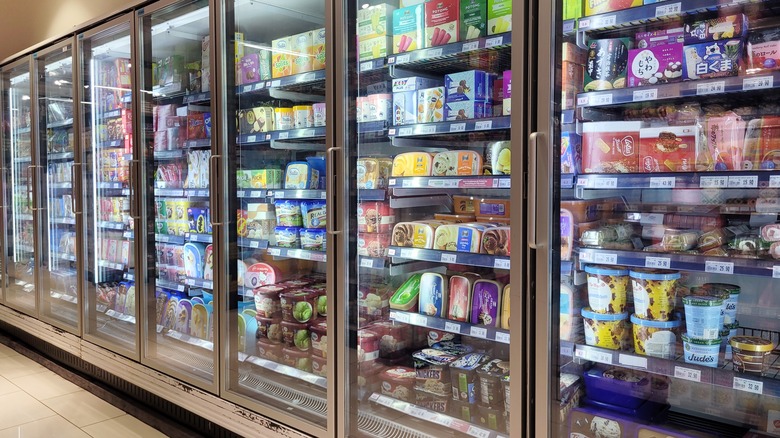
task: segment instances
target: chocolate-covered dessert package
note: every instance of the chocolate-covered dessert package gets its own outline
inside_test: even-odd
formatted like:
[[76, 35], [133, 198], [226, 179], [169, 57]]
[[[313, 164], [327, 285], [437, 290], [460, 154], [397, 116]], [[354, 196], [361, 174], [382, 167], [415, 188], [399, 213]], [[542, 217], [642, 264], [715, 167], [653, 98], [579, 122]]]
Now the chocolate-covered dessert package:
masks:
[[684, 46], [683, 78], [687, 80], [706, 79], [733, 76], [737, 76], [742, 62], [742, 54], [743, 44], [741, 40], [733, 39], [729, 40], [715, 41], [688, 45]]

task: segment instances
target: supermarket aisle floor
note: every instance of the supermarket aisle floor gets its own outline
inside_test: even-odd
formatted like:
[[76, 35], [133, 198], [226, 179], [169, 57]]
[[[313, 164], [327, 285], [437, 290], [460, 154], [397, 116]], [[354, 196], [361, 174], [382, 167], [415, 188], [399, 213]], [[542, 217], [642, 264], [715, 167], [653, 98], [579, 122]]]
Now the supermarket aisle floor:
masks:
[[117, 438], [141, 437], [145, 438], [166, 437], [164, 434], [70, 382], [34, 361], [18, 353], [5, 345], [0, 344], [0, 438], [31, 438], [56, 436], [60, 438]]

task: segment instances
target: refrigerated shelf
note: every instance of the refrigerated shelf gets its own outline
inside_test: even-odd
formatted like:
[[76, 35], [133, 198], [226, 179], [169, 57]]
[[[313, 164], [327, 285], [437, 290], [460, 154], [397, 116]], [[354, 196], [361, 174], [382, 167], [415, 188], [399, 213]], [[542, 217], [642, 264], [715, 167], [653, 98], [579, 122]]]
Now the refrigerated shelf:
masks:
[[472, 253], [443, 251], [428, 249], [397, 247], [399, 246], [389, 246], [387, 254], [391, 257], [414, 260], [447, 263], [501, 269], [510, 269], [510, 257], [506, 257]]
[[192, 287], [210, 290], [214, 289], [213, 281], [196, 278], [188, 278], [184, 281], [187, 285]]
[[98, 262], [98, 266], [108, 268], [110, 269], [123, 271], [126, 270], [126, 265], [119, 263], [111, 262], [104, 260], [99, 260]]
[[207, 243], [212, 243], [213, 239], [212, 235], [208, 234], [203, 234], [189, 233], [184, 236], [186, 241], [194, 242]]
[[309, 250], [274, 247], [268, 247], [266, 251], [270, 255], [274, 256], [316, 261], [321, 262], [326, 262], [326, 251], [313, 251]]
[[271, 371], [309, 383], [325, 389], [327, 388], [327, 379], [323, 377], [283, 364], [253, 356], [250, 356], [245, 359], [246, 362], [266, 370]]
[[209, 102], [211, 99], [211, 92], [202, 92], [200, 93], [194, 93], [185, 95], [182, 101], [183, 104], [192, 104], [196, 103]]
[[136, 324], [136, 320], [135, 316], [124, 314], [116, 311], [112, 309], [108, 309], [105, 313], [109, 317], [132, 324]]
[[596, 174], [580, 175], [576, 177], [576, 187], [583, 189], [649, 189], [700, 188], [704, 189], [721, 188], [737, 189], [760, 188], [780, 188], [780, 174], [767, 170], [762, 171], [733, 171], [686, 173], [654, 173], [632, 174]]
[[512, 35], [510, 31], [499, 35], [492, 35], [481, 38], [447, 44], [439, 46], [416, 50], [399, 54], [391, 55], [387, 57], [387, 65], [397, 65], [410, 66], [419, 63], [427, 63], [442, 58], [454, 57], [478, 50], [494, 49], [504, 47], [511, 45], [512, 39]]
[[499, 328], [472, 324], [411, 312], [391, 310], [388, 318], [392, 321], [419, 326], [472, 337], [509, 344], [510, 340], [510, 332]]
[[51, 219], [51, 223], [58, 224], [71, 225], [75, 225], [77, 219], [73, 218], [56, 218], [56, 217]]
[[287, 130], [280, 130], [248, 135], [244, 134], [238, 136], [237, 141], [242, 147], [250, 146], [254, 144], [261, 144], [269, 142], [273, 140], [288, 140], [297, 139], [301, 140], [310, 139], [322, 139], [325, 137], [326, 127], [322, 126], [323, 127], [302, 128]]
[[123, 140], [111, 140], [109, 141], [98, 142], [97, 147], [98, 149], [117, 148], [124, 147], [125, 141]]
[[192, 149], [193, 148], [210, 148], [211, 146], [211, 139], [205, 139], [186, 140], [183, 147]]
[[97, 227], [106, 229], [117, 230], [122, 231], [126, 229], [126, 224], [122, 222], [100, 221], [98, 222], [97, 223]]
[[51, 290], [49, 294], [51, 298], [59, 300], [73, 304], [77, 304], [78, 302], [78, 298], [74, 296], [58, 292], [52, 291]]
[[213, 342], [209, 341], [185, 334], [179, 332], [174, 330], [168, 330], [165, 334], [165, 336], [170, 338], [175, 339], [189, 345], [195, 346], [208, 351], [213, 351]]
[[447, 188], [470, 189], [509, 189], [511, 186], [511, 176], [454, 176], [452, 177], [393, 177], [388, 180], [388, 186], [392, 188]]
[[68, 189], [72, 189], [72, 183], [68, 182], [63, 182], [59, 183], [50, 183], [49, 186], [50, 189], [63, 189], [61, 190]]
[[124, 183], [120, 182], [98, 182], [96, 185], [98, 189], [124, 189]]
[[187, 289], [186, 285], [174, 282], [166, 281], [167, 280], [156, 279], [155, 282], [156, 286], [181, 292], [183, 292]]
[[191, 189], [184, 189], [184, 196], [189, 197], [194, 197], [209, 198], [210, 194], [209, 189], [195, 189], [189, 188]]
[[414, 137], [430, 135], [453, 134], [458, 134], [474, 132], [511, 129], [511, 116], [501, 116], [499, 117], [439, 122], [435, 123], [426, 123], [393, 127], [388, 130], [388, 136], [393, 137]]
[[255, 239], [240, 237], [237, 242], [238, 247], [246, 248], [261, 249], [267, 249], [269, 245], [269, 241], [262, 239]]
[[97, 115], [97, 119], [102, 121], [105, 120], [119, 118], [122, 114], [123, 109], [116, 109], [114, 110], [108, 111]]
[[276, 199], [326, 199], [326, 190], [269, 190], [266, 197], [272, 197]]
[[237, 198], [254, 199], [265, 199], [267, 195], [267, 190], [259, 190], [255, 189], [251, 190], [243, 189], [237, 191]]
[[236, 87], [236, 94], [240, 96], [263, 90], [286, 89], [293, 86], [308, 85], [314, 85], [319, 82], [324, 83], [326, 75], [325, 69], [291, 75], [267, 81], [262, 81], [250, 84], [241, 85]]
[[183, 245], [185, 241], [184, 236], [171, 235], [165, 234], [155, 234], [155, 242], [168, 243]]

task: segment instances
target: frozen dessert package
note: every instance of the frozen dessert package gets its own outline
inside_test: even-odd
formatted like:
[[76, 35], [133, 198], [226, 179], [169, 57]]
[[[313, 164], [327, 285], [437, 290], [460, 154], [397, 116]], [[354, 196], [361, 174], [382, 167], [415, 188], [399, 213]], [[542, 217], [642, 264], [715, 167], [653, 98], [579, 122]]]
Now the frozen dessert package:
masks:
[[635, 35], [635, 44], [638, 49], [642, 49], [671, 44], [682, 43], [684, 42], [684, 27], [677, 27], [675, 28], [661, 29], [652, 31], [640, 32]]
[[583, 173], [630, 173], [639, 171], [639, 157], [638, 153], [640, 136], [640, 130], [646, 126], [644, 122], [602, 122], [592, 123], [583, 123], [582, 166]]
[[773, 170], [780, 169], [780, 117], [776, 116], [765, 116], [750, 120], [747, 125], [744, 143], [743, 170]]
[[474, 151], [450, 151], [436, 153], [433, 157], [432, 168], [432, 176], [465, 176], [480, 175], [483, 167], [482, 156], [478, 153]]
[[511, 141], [498, 141], [490, 143], [486, 146], [483, 167], [483, 174], [490, 175], [507, 175], [511, 174]]
[[449, 103], [467, 101], [483, 101], [491, 98], [491, 87], [490, 83], [491, 76], [484, 71], [478, 70], [471, 70], [462, 72], [447, 74], [445, 78], [446, 101]]
[[720, 114], [706, 116], [705, 123], [707, 146], [710, 155], [714, 164], [714, 170], [718, 171], [727, 170], [741, 170], [743, 165], [743, 158], [746, 123], [740, 116], [731, 111]]
[[461, 275], [451, 275], [449, 283], [449, 308], [447, 314], [447, 318], [453, 320], [463, 322], [467, 322], [471, 311], [471, 307], [473, 284], [478, 277], [474, 274], [465, 273]]
[[640, 128], [639, 159], [640, 171], [649, 173], [656, 172], [690, 172], [695, 170], [695, 166], [697, 154], [701, 147], [699, 130], [697, 126], [671, 126], [658, 128]]
[[615, 38], [609, 39], [592, 40], [588, 42], [588, 58], [585, 67], [584, 92], [625, 88], [627, 79], [629, 51], [632, 47], [632, 42], [630, 38]]
[[357, 162], [357, 189], [382, 189], [387, 187], [387, 180], [391, 173], [393, 166], [393, 160], [389, 158], [360, 158]]
[[370, 257], [387, 257], [387, 250], [391, 240], [389, 233], [362, 233], [358, 232], [357, 249], [358, 255]]
[[431, 221], [404, 222], [400, 222], [394, 226], [392, 236], [392, 245], [405, 247], [424, 248], [431, 249], [434, 244], [435, 231], [437, 227], [446, 223], [439, 221], [429, 220]]
[[433, 87], [431, 88], [421, 89], [417, 91], [417, 123], [428, 123], [444, 121], [444, 114], [445, 92], [444, 87]]
[[500, 226], [487, 229], [482, 234], [482, 239], [481, 252], [492, 255], [503, 256], [509, 256], [511, 252], [511, 234], [509, 226]]
[[413, 312], [417, 311], [418, 305], [418, 300], [420, 289], [422, 274], [416, 273], [409, 277], [396, 291], [391, 297], [389, 301], [389, 305], [391, 309]]
[[731, 39], [742, 39], [747, 35], [748, 29], [747, 17], [743, 14], [736, 14], [734, 15], [722, 16], [707, 20], [698, 21], [684, 26], [684, 40], [685, 44], [691, 44], [712, 41], [719, 41]]
[[432, 165], [433, 157], [430, 153], [424, 152], [407, 152], [396, 155], [393, 160], [391, 176], [396, 177], [421, 176], [430, 176], [432, 171]]
[[683, 45], [679, 43], [669, 44], [637, 49], [629, 50], [628, 71], [628, 87], [634, 87], [663, 84], [681, 81], [682, 77], [683, 51]]
[[754, 74], [763, 73], [780, 69], [780, 30], [776, 28], [770, 28], [751, 32], [748, 38], [747, 53], [747, 72]]
[[394, 210], [390, 207], [388, 202], [360, 202], [358, 206], [357, 214], [358, 218], [358, 232], [373, 233], [390, 233], [395, 222]]
[[739, 72], [742, 61], [742, 41], [737, 39], [724, 40], [688, 45], [684, 46], [683, 78], [689, 80], [719, 78], [717, 77], [737, 76]]
[[460, 40], [464, 41], [481, 37], [486, 35], [487, 13], [486, 4], [487, 0], [460, 0]]
[[422, 274], [420, 282], [419, 297], [419, 312], [425, 315], [437, 317], [442, 317], [446, 315], [447, 302], [448, 296], [448, 278], [438, 273], [427, 272]]
[[424, 12], [423, 5], [416, 5], [397, 9], [393, 13], [392, 19], [393, 39], [393, 53], [396, 54], [419, 49], [425, 47], [423, 38], [424, 34]]
[[481, 246], [482, 230], [462, 224], [448, 224], [437, 227], [435, 232], [433, 248], [439, 250], [478, 253]]
[[631, 329], [628, 319], [628, 313], [607, 314], [597, 313], [587, 307], [580, 310], [583, 320], [586, 343], [588, 345], [614, 350], [628, 350], [631, 343]]
[[425, 15], [425, 47], [432, 47], [457, 42], [459, 38], [459, 10], [460, 0], [437, 0], [424, 3]]
[[499, 323], [500, 308], [502, 300], [503, 285], [497, 281], [481, 279], [474, 283], [472, 299], [472, 307], [470, 323], [483, 325], [497, 327]]

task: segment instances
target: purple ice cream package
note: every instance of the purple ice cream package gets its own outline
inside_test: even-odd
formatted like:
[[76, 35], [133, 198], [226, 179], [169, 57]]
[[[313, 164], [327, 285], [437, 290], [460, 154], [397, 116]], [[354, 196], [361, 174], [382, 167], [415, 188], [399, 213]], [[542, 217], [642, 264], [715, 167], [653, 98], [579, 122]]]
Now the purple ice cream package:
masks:
[[500, 283], [490, 280], [476, 280], [473, 288], [471, 324], [480, 324], [488, 326], [497, 326], [499, 319], [501, 299], [501, 294], [503, 287]]
[[633, 49], [629, 51], [628, 87], [635, 87], [668, 83], [682, 81], [683, 51], [683, 45], [680, 43], [675, 43], [648, 47], [641, 49]]
[[740, 39], [723, 40], [683, 46], [683, 79], [687, 80], [706, 79], [731, 76], [737, 76], [741, 66], [743, 44]]

